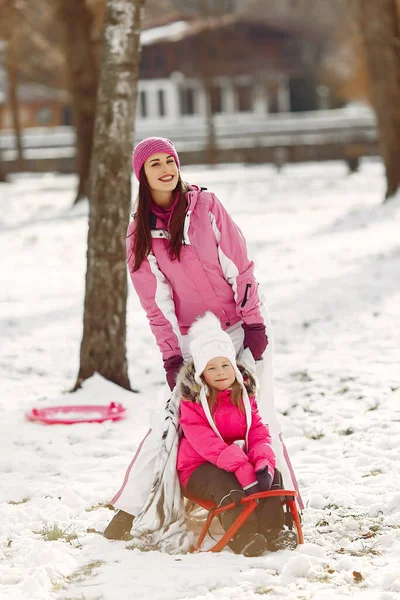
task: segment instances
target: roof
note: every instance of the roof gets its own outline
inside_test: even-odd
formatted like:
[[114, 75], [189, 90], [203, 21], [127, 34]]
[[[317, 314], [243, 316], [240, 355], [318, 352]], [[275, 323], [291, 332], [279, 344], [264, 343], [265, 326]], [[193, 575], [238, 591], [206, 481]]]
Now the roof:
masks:
[[187, 31], [191, 24], [188, 21], [181, 20], [155, 27], [142, 31], [141, 36], [141, 45], [149, 45], [157, 42], [161, 40], [167, 40], [176, 41], [182, 38]]
[[142, 45], [149, 45], [156, 44], [160, 42], [176, 42], [182, 39], [197, 35], [206, 30], [210, 30], [227, 27], [239, 24], [262, 27], [271, 32], [291, 34], [295, 36], [312, 36], [315, 32], [297, 19], [293, 20], [288, 18], [258, 19], [252, 16], [240, 14], [228, 14], [219, 17], [188, 19], [181, 19], [161, 25], [143, 30], [141, 34], [141, 41]]

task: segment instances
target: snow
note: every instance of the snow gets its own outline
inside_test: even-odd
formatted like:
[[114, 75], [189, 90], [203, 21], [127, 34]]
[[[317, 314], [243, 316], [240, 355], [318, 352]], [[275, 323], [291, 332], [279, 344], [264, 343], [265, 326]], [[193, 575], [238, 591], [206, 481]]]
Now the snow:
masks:
[[[265, 596], [272, 599], [312, 600], [394, 600], [400, 597], [400, 504], [399, 469], [400, 419], [399, 346], [400, 288], [399, 201], [381, 203], [385, 189], [382, 164], [374, 160], [365, 160], [359, 173], [348, 175], [342, 162], [286, 166], [279, 173], [271, 166], [184, 167], [184, 179], [210, 188], [221, 198], [245, 233], [274, 323], [276, 396], [288, 448], [307, 507], [303, 514], [304, 546], [252, 559], [230, 553], [173, 556], [127, 549], [129, 543], [108, 541], [100, 535], [114, 513], [106, 505], [119, 486], [134, 451], [146, 431], [151, 408], [164, 379], [161, 359], [136, 296], [130, 292], [128, 312], [128, 348], [131, 383], [140, 393], [129, 393], [95, 375], [77, 394], [68, 394], [77, 374], [82, 323], [87, 225], [87, 205], [72, 206], [76, 183], [75, 176], [22, 174], [1, 186], [0, 251], [3, 258], [0, 274], [0, 389], [0, 597], [4, 600], [129, 599], [154, 600], [255, 600]], [[125, 419], [115, 422], [47, 426], [27, 421], [23, 415], [34, 407], [108, 404], [113, 401], [128, 407]]]

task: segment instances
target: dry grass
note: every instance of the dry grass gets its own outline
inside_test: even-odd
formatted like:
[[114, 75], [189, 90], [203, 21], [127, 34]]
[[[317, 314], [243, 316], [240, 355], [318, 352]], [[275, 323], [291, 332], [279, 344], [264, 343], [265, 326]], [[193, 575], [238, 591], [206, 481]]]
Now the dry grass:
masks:
[[70, 543], [78, 537], [76, 533], [70, 530], [70, 526], [66, 528], [61, 528], [56, 524], [51, 525], [53, 526], [46, 525], [40, 530], [34, 533], [39, 535], [46, 541], [52, 541], [63, 540]]

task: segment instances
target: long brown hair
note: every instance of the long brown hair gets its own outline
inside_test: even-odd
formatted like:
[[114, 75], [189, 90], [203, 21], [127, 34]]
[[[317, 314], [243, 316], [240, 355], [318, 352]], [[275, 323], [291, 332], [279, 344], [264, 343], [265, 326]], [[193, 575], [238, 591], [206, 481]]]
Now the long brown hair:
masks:
[[[235, 406], [239, 408], [240, 411], [244, 412], [243, 397], [243, 392], [241, 384], [235, 379], [234, 383], [232, 384], [230, 398], [231, 403]], [[212, 416], [214, 410], [219, 391], [217, 389], [209, 387], [208, 403]]]
[[[144, 259], [150, 252], [152, 247], [151, 226], [151, 205], [152, 199], [151, 190], [145, 174], [144, 167], [142, 167], [140, 173], [139, 184], [139, 188], [137, 200], [137, 208], [135, 218], [136, 225], [135, 240], [132, 250], [134, 257], [134, 264], [133, 271], [138, 270]], [[188, 189], [188, 185], [182, 180], [179, 173], [178, 183], [173, 193], [179, 193], [179, 198], [171, 220], [169, 234], [170, 234], [169, 247], [169, 252], [172, 260], [180, 260], [184, 224], [187, 206], [185, 195]]]

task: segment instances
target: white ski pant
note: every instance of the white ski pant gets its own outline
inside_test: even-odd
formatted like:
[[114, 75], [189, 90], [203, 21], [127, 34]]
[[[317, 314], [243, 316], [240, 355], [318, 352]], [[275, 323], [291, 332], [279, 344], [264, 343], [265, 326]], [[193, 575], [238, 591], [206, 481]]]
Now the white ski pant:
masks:
[[[152, 414], [150, 428], [138, 447], [137, 451], [127, 470], [122, 486], [110, 502], [117, 509], [121, 509], [133, 515], [138, 514], [147, 500], [152, 484], [154, 467], [165, 416], [164, 411], [166, 403], [171, 393], [167, 384], [161, 390]], [[277, 468], [281, 471], [286, 489], [298, 489], [296, 480], [283, 439], [281, 428], [274, 402], [273, 389], [273, 337], [268, 312], [264, 307], [263, 312], [264, 320], [268, 334], [269, 343], [263, 356], [263, 360], [256, 363], [256, 371], [259, 387], [257, 402], [263, 421], [268, 425], [272, 440], [272, 445], [277, 457]], [[254, 360], [249, 350], [243, 351], [243, 339], [244, 333], [240, 323], [227, 330], [235, 346], [239, 359], [254, 372]], [[190, 358], [187, 335], [183, 339], [183, 356], [185, 360]], [[298, 501], [299, 507], [304, 508], [300, 495]]]

